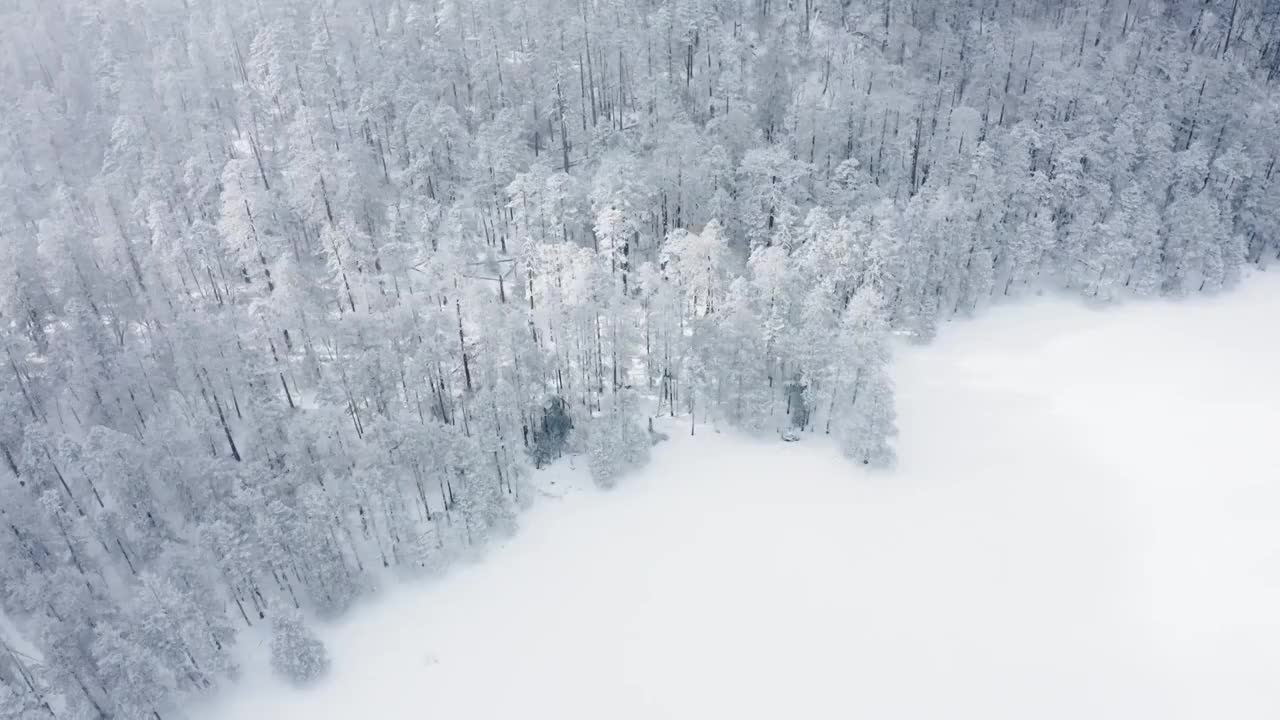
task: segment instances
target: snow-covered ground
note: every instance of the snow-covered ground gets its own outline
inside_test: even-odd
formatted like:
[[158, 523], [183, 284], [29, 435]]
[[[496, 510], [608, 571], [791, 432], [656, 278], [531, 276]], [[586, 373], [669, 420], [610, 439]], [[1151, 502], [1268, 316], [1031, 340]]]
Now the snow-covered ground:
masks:
[[[896, 361], [901, 433], [897, 471], [871, 475], [846, 463], [819, 435], [791, 445], [676, 425], [649, 467], [607, 494], [584, 489], [543, 501], [523, 517], [521, 533], [484, 559], [436, 581], [398, 587], [321, 631], [335, 660], [331, 676], [321, 687], [299, 691], [277, 685], [263, 668], [249, 666], [241, 686], [200, 711], [202, 720], [322, 720], [727, 718], [1099, 719], [1280, 718], [1280, 276], [1272, 273], [1225, 297], [1097, 309], [1050, 298], [990, 310], [977, 320], [951, 324], [931, 346], [902, 349]], [[562, 476], [557, 488], [582, 482]]]

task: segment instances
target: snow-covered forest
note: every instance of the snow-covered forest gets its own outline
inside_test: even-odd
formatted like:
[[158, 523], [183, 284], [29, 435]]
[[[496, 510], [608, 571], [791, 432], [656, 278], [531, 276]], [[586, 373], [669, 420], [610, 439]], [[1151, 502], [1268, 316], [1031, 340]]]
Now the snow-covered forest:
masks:
[[1131, 296], [1218, 292], [1280, 253], [1280, 7], [1264, 0], [639, 0], [10, 0], [0, 13], [0, 599], [0, 718], [173, 718], [182, 702], [236, 676], [234, 645], [242, 630], [271, 628], [281, 671], [305, 682], [328, 664], [305, 619], [336, 615], [388, 578], [438, 568], [513, 529], [533, 471], [569, 451], [586, 455], [595, 481], [606, 487], [649, 455], [648, 414], [678, 415], [690, 433], [709, 421], [762, 434], [830, 433], [854, 463], [893, 464], [895, 423], [889, 337], [931, 338], [939, 323], [1015, 296], [1054, 288], [1104, 302]]

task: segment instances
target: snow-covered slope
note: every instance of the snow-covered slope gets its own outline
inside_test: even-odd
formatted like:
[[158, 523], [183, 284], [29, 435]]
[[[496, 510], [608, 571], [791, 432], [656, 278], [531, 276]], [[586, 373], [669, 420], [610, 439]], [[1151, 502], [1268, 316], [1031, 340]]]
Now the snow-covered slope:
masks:
[[[846, 463], [819, 435], [791, 445], [675, 425], [650, 466], [607, 494], [583, 488], [544, 500], [523, 517], [521, 532], [485, 560], [433, 582], [397, 588], [323, 632], [335, 661], [330, 679], [316, 689], [288, 690], [251, 665], [240, 687], [199, 712], [203, 720], [554, 718], [558, 720], [649, 718], [953, 718], [996, 719], [1277, 718], [1280, 712], [1280, 275], [1251, 277], [1239, 291], [1217, 298], [1088, 309], [1077, 302], [1047, 299], [991, 310], [978, 320], [950, 325], [929, 347], [902, 348], [896, 363], [901, 433], [897, 470], [871, 475]], [[552, 495], [578, 482], [565, 470], [554, 487], [539, 478]]]

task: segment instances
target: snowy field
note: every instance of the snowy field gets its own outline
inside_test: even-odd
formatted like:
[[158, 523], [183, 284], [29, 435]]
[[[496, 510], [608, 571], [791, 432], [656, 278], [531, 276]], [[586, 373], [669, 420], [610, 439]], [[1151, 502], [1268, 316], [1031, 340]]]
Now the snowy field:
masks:
[[545, 499], [523, 517], [521, 533], [481, 561], [432, 582], [399, 587], [322, 631], [335, 663], [328, 681], [305, 692], [276, 686], [263, 666], [248, 666], [240, 688], [201, 710], [200, 720], [606, 719], [669, 718], [1156, 719], [1280, 718], [1280, 276], [1273, 272], [1224, 297], [1094, 310], [1066, 300], [1041, 300], [988, 311], [979, 320], [950, 324], [929, 347], [901, 349], [896, 364], [901, 432], [898, 470], [870, 475], [845, 463], [818, 435], [787, 445], [676, 425], [648, 468], [608, 494], [586, 489], [580, 475], [538, 481], [564, 498]]

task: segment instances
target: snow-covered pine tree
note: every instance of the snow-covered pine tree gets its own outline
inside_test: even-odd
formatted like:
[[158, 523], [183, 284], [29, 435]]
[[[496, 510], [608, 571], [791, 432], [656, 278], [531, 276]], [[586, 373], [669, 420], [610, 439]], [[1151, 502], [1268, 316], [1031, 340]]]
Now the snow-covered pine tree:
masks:
[[885, 467], [894, 464], [895, 454], [890, 441], [897, 433], [892, 380], [889, 370], [888, 326], [883, 314], [883, 300], [874, 288], [865, 285], [852, 298], [841, 322], [839, 350], [842, 354], [842, 397], [837, 403], [834, 412], [833, 430], [844, 453], [853, 460], [876, 467]]
[[646, 427], [641, 424], [636, 416], [638, 400], [633, 390], [623, 390], [611, 396], [607, 405], [597, 416], [592, 418], [586, 430], [586, 450], [591, 477], [598, 487], [612, 488], [623, 474], [644, 464], [648, 459], [650, 440]]
[[272, 612], [271, 621], [270, 660], [272, 668], [278, 675], [291, 682], [301, 684], [312, 682], [324, 675], [331, 663], [323, 642], [317, 638], [298, 611], [291, 608], [282, 608]]

